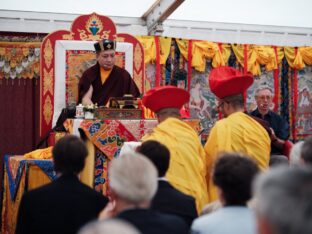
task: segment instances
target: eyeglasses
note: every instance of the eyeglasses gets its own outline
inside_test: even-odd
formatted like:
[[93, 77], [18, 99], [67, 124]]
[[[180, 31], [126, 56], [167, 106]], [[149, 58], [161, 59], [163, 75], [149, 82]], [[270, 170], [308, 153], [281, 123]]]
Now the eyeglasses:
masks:
[[268, 95], [264, 96], [258, 96], [258, 99], [263, 100], [271, 100], [272, 98], [272, 96], [271, 95]]

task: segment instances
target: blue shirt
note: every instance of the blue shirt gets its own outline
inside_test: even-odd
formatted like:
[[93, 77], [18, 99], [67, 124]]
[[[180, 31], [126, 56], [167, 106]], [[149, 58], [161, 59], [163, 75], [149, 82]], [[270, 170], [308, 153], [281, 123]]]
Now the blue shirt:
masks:
[[[269, 111], [263, 118], [257, 107], [257, 109], [251, 112], [251, 115], [255, 116], [264, 120], [269, 124], [269, 128], [270, 127], [274, 130], [276, 137], [283, 140], [287, 140], [289, 136], [289, 126], [287, 122], [281, 116], [277, 114], [272, 111]], [[271, 146], [271, 154], [278, 154], [282, 153], [277, 148], [272, 145]]]
[[256, 234], [256, 227], [255, 216], [253, 212], [249, 208], [241, 206], [228, 206], [222, 208], [207, 215], [200, 216], [199, 218], [195, 219], [192, 225], [191, 230], [191, 234]]

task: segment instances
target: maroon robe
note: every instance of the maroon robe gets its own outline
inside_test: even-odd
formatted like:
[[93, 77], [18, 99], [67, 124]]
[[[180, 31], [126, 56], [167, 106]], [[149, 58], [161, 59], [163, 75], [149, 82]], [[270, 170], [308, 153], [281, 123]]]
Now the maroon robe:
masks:
[[93, 88], [92, 102], [96, 103], [100, 106], [104, 106], [108, 101], [110, 97], [122, 97], [126, 94], [131, 94], [135, 97], [141, 96], [139, 90], [134, 81], [126, 70], [121, 68], [117, 66], [114, 66], [109, 76], [106, 81], [102, 84], [100, 72], [100, 66], [97, 62], [96, 64], [85, 71], [82, 76], [79, 83], [79, 103], [81, 103], [82, 99], [89, 89], [91, 84]]

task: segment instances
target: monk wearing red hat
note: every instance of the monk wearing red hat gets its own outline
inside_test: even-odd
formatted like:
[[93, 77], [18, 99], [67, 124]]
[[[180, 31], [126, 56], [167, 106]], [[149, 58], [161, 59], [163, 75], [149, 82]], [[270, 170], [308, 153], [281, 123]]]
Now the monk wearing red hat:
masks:
[[[207, 141], [204, 148], [208, 159], [209, 168], [211, 169], [220, 152], [240, 152], [249, 156], [255, 160], [260, 169], [264, 170], [268, 167], [270, 152], [270, 137], [264, 127], [254, 119], [248, 115], [244, 113], [244, 96], [243, 94], [253, 82], [253, 77], [248, 74], [243, 74], [236, 70], [230, 67], [220, 67], [212, 70], [209, 77], [210, 90], [218, 97], [218, 110], [222, 113], [225, 118], [216, 122], [214, 126], [211, 130]], [[209, 197], [210, 203], [218, 198], [217, 191], [213, 184], [211, 178], [208, 185]]]
[[166, 174], [166, 179], [177, 189], [195, 198], [198, 213], [200, 213], [203, 207], [208, 201], [206, 174], [207, 174], [206, 156], [198, 136], [194, 129], [180, 119], [180, 109], [185, 103], [189, 102], [190, 94], [183, 89], [178, 88], [174, 86], [162, 86], [148, 91], [143, 97], [142, 102], [144, 106], [156, 113], [159, 123], [154, 129], [152, 133], [143, 137], [141, 141], [155, 140], [165, 145], [169, 150], [171, 155], [169, 168]]
[[94, 44], [96, 55], [97, 63], [93, 66], [86, 70], [83, 74], [79, 82], [79, 103], [86, 105], [94, 104], [96, 103], [100, 106], [106, 106], [110, 97], [122, 97], [126, 94], [131, 94], [135, 97], [138, 97], [140, 94], [139, 90], [134, 81], [126, 70], [115, 65], [115, 61], [116, 59], [115, 54], [116, 42], [108, 39], [104, 39]]

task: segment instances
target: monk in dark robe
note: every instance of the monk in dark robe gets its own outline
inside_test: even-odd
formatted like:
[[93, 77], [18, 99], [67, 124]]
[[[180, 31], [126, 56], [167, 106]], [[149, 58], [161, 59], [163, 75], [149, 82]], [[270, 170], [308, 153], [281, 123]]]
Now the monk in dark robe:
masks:
[[116, 43], [117, 42], [105, 39], [94, 44], [94, 46], [96, 51], [97, 63], [85, 71], [82, 76], [79, 83], [79, 103], [82, 103], [84, 105], [88, 105], [97, 103], [99, 106], [103, 106], [107, 105], [110, 97], [122, 97], [126, 94], [131, 94], [135, 97], [138, 97], [140, 94], [139, 90], [134, 81], [126, 70], [115, 65], [115, 53]]

